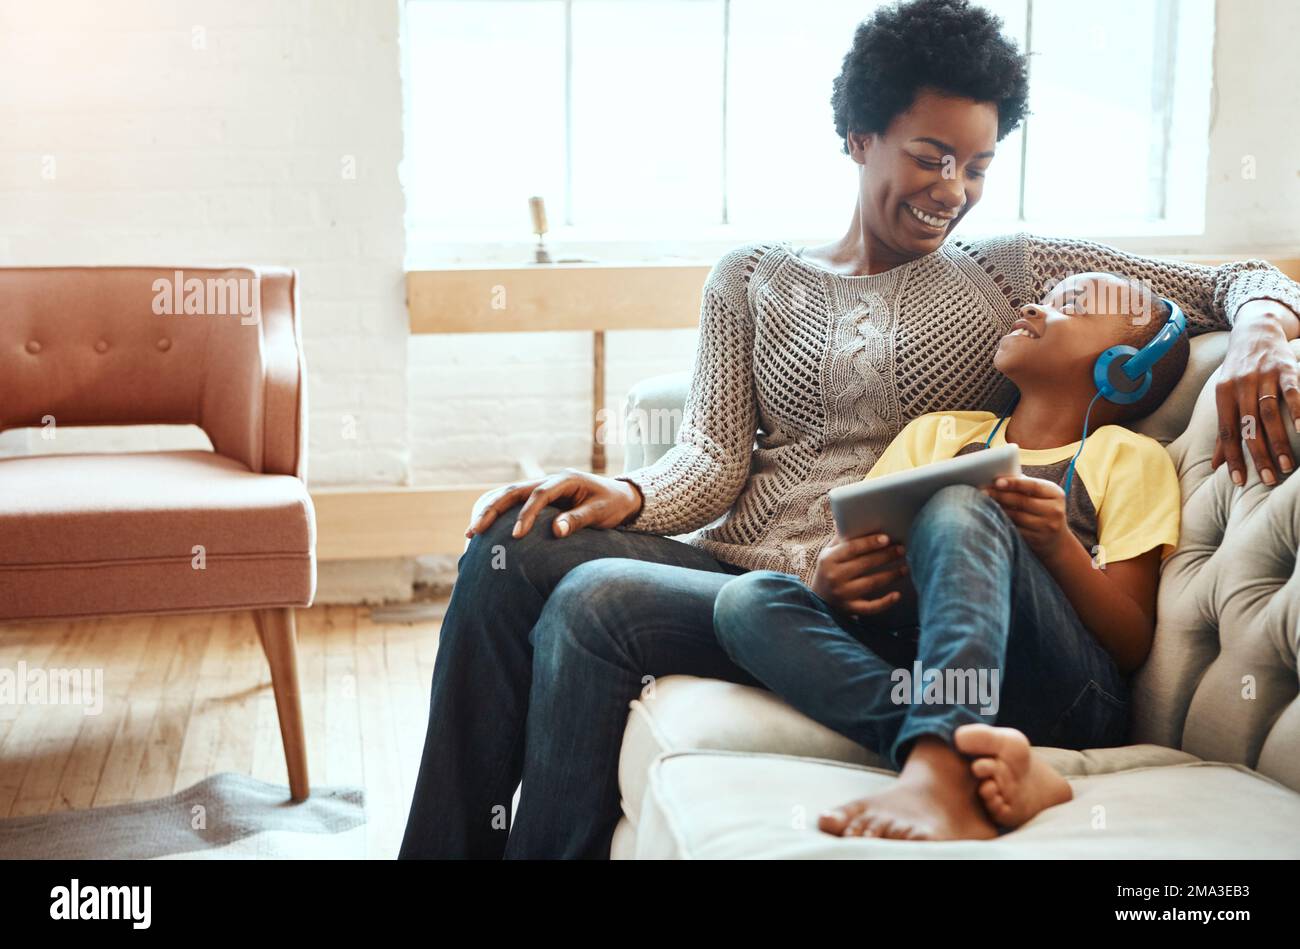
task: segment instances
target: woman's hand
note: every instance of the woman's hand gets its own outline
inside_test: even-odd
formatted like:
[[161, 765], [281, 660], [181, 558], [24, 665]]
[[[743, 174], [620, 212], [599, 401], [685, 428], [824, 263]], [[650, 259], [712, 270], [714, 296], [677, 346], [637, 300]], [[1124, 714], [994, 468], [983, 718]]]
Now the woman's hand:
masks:
[[868, 615], [878, 613], [897, 603], [902, 594], [897, 590], [874, 598], [870, 597], [908, 572], [907, 563], [897, 563], [905, 556], [902, 545], [891, 545], [890, 538], [883, 534], [868, 535], [848, 540], [837, 534], [819, 552], [812, 582], [812, 590], [831, 607], [852, 615]]
[[[1227, 462], [1234, 485], [1244, 485], [1246, 473], [1241, 443], [1244, 438], [1263, 483], [1273, 486], [1295, 466], [1286, 430], [1288, 413], [1296, 430], [1300, 432], [1300, 380], [1289, 340], [1300, 334], [1300, 321], [1288, 308], [1272, 300], [1253, 300], [1239, 307], [1215, 392], [1219, 423], [1212, 468]], [[1281, 402], [1286, 401], [1285, 414]]]
[[467, 538], [488, 528], [497, 517], [523, 501], [523, 507], [517, 517], [512, 536], [521, 537], [528, 533], [541, 509], [557, 500], [568, 499], [571, 505], [553, 521], [553, 533], [558, 537], [565, 537], [585, 527], [615, 528], [640, 511], [643, 501], [639, 490], [630, 483], [565, 467], [562, 472], [526, 482], [509, 484], [484, 496], [484, 503], [472, 516], [466, 532]]
[[1024, 476], [997, 477], [993, 485], [980, 490], [999, 504], [1008, 515], [1030, 548], [1046, 566], [1057, 558], [1066, 542], [1073, 539], [1068, 527], [1065, 492], [1060, 486], [1048, 480]]

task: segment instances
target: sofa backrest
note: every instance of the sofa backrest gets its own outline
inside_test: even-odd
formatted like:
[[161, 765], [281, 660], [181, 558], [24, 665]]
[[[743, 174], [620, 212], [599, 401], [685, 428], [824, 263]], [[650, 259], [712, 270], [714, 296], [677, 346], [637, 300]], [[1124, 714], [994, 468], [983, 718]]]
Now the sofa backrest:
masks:
[[251, 470], [301, 475], [300, 409], [303, 384], [295, 273], [291, 270], [256, 268], [51, 267], [47, 268], [0, 268], [0, 430], [24, 426], [61, 425], [196, 424], [205, 431], [217, 452], [245, 463]]
[[[1244, 488], [1233, 486], [1226, 467], [1210, 468], [1218, 428], [1214, 392], [1217, 370], [1198, 386], [1189, 378], [1167, 405], [1176, 414], [1194, 388], [1189, 419], [1167, 447], [1178, 471], [1183, 499], [1180, 544], [1163, 566], [1159, 591], [1157, 631], [1152, 653], [1135, 680], [1133, 739], [1178, 748], [1206, 759], [1244, 764], [1300, 791], [1300, 688], [1297, 683], [1297, 640], [1300, 635], [1300, 584], [1293, 578], [1300, 541], [1300, 477], [1294, 475], [1271, 489], [1261, 482], [1247, 453], [1248, 477]], [[1199, 375], [1207, 361], [1220, 362], [1227, 334], [1211, 334], [1192, 341]], [[1155, 438], [1173, 431], [1175, 422], [1154, 416], [1146, 422]], [[1292, 457], [1299, 457], [1300, 436], [1291, 434]]]

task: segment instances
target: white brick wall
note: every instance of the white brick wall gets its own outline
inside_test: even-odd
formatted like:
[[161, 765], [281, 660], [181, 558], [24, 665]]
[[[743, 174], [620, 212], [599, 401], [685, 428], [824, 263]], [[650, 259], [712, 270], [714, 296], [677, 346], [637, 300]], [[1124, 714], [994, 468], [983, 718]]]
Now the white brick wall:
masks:
[[[398, 0], [152, 0], [0, 1], [0, 261], [7, 265], [267, 262], [299, 268], [310, 387], [310, 476], [313, 485], [506, 480], [519, 474], [511, 459], [529, 453], [548, 469], [589, 466], [589, 335], [408, 337], [403, 282], [403, 202], [398, 176], [402, 139]], [[62, 429], [53, 443], [28, 430], [0, 434], [0, 453], [211, 447], [198, 429]], [[627, 387], [643, 376], [690, 366], [695, 332], [612, 334], [607, 345], [610, 407], [620, 407]], [[321, 599], [391, 599], [409, 593], [413, 564], [322, 565]], [[610, 446], [611, 465], [621, 466], [621, 446]]]
[[[403, 286], [403, 200], [397, 173], [402, 144], [398, 0], [165, 0], [20, 2], [4, 0], [0, 7], [0, 196], [0, 257], [6, 264], [269, 263], [300, 268], [305, 342], [310, 375], [310, 470], [313, 483], [405, 481], [409, 466], [406, 415], [407, 342]], [[58, 449], [192, 445], [195, 433], [154, 430], [60, 432]], [[0, 450], [24, 451], [30, 442], [26, 432], [0, 436]]]

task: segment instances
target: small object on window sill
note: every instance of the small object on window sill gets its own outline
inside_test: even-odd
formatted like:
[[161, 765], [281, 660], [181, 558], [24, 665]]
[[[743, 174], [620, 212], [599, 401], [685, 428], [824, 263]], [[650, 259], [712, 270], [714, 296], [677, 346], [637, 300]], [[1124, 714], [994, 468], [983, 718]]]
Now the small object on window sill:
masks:
[[533, 233], [537, 235], [538, 239], [534, 260], [535, 263], [552, 263], [552, 259], [544, 243], [544, 236], [548, 230], [544, 199], [539, 196], [529, 197], [529, 204], [533, 226]]

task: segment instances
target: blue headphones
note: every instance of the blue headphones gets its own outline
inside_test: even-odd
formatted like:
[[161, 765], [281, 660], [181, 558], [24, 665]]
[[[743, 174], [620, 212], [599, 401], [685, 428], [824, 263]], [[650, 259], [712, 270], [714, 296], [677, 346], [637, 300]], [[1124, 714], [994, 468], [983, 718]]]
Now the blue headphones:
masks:
[[[1151, 368], [1171, 350], [1180, 335], [1186, 332], [1187, 323], [1185, 315], [1179, 306], [1171, 300], [1161, 297], [1162, 301], [1169, 307], [1170, 315], [1157, 334], [1140, 349], [1127, 345], [1117, 345], [1109, 348], [1099, 355], [1094, 365], [1093, 378], [1098, 390], [1087, 409], [1079, 448], [1071, 460], [1063, 487], [1068, 497], [1076, 463], [1086, 441], [1091, 408], [1099, 397], [1116, 404], [1124, 405], [1136, 403], [1149, 391], [1152, 381]], [[987, 438], [985, 446], [990, 446], [993, 438], [1014, 409], [1014, 402], [1012, 409], [1002, 416]]]
[[1099, 394], [1112, 403], [1124, 405], [1136, 403], [1148, 392], [1152, 381], [1151, 370], [1155, 363], [1168, 353], [1180, 335], [1186, 332], [1186, 318], [1182, 310], [1171, 299], [1159, 298], [1170, 308], [1170, 316], [1158, 333], [1140, 349], [1127, 345], [1113, 346], [1102, 353], [1095, 363], [1093, 375]]

